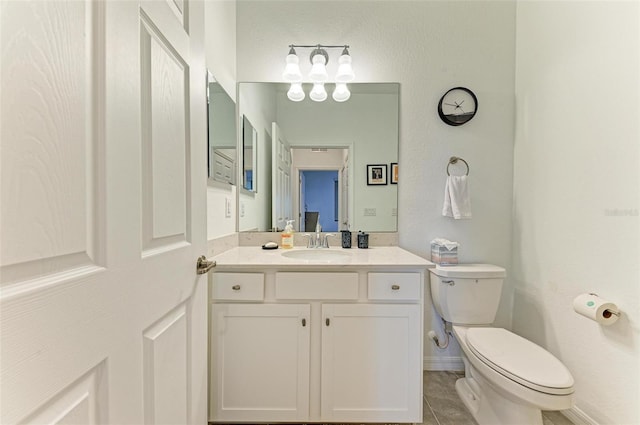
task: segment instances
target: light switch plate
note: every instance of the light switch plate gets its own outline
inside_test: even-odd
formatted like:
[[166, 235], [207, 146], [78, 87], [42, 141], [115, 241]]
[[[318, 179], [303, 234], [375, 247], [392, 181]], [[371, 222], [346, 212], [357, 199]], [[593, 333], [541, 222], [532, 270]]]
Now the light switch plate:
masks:
[[226, 218], [230, 218], [231, 216], [231, 199], [229, 198], [225, 198], [225, 216]]

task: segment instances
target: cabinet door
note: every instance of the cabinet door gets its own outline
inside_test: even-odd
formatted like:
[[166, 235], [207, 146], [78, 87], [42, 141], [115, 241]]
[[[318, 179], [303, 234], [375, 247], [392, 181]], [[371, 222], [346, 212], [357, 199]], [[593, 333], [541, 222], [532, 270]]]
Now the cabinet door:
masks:
[[293, 304], [284, 305], [254, 304], [212, 304], [210, 347], [211, 360], [210, 367], [210, 421], [239, 421], [248, 422], [304, 420], [308, 418], [309, 392], [310, 306]]
[[422, 401], [421, 322], [420, 306], [416, 304], [375, 305], [355, 304], [323, 304], [322, 343], [321, 414], [324, 422], [422, 422]]

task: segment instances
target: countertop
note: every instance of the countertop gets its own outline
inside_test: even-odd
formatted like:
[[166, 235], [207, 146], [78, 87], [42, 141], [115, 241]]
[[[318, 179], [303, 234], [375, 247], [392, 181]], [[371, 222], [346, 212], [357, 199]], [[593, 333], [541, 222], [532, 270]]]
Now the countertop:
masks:
[[[216, 261], [216, 266], [214, 270], [226, 270], [240, 268], [280, 269], [284, 268], [301, 269], [327, 269], [388, 268], [403, 267], [428, 268], [435, 267], [435, 264], [421, 257], [396, 246], [378, 246], [365, 249], [354, 248], [348, 249], [338, 248], [322, 248], [318, 249], [301, 247], [296, 247], [292, 249], [283, 249], [265, 250], [260, 247], [237, 247], [210, 258]], [[318, 251], [318, 253], [333, 252], [346, 254], [335, 260], [311, 260], [295, 258], [288, 258], [282, 254], [294, 252], [295, 251]]]

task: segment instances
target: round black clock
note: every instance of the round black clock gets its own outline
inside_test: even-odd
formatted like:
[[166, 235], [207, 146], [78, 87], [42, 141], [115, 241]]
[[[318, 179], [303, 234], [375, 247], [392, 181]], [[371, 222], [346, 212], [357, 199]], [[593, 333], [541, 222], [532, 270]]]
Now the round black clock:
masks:
[[470, 90], [464, 87], [455, 87], [446, 92], [439, 101], [438, 108], [438, 113], [441, 119], [447, 124], [453, 126], [459, 126], [471, 120], [476, 114], [478, 107], [478, 102], [474, 93]]

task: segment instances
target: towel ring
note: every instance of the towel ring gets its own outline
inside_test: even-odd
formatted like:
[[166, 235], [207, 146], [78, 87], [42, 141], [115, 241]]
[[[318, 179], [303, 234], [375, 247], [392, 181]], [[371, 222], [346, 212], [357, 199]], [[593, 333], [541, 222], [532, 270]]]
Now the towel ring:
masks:
[[447, 166], [447, 175], [450, 176], [449, 170], [449, 166], [452, 164], [456, 164], [458, 161], [462, 161], [465, 165], [467, 169], [466, 173], [465, 175], [469, 176], [469, 171], [470, 169], [468, 163], [463, 159], [459, 157], [452, 156], [451, 158], [450, 156], [449, 162]]

